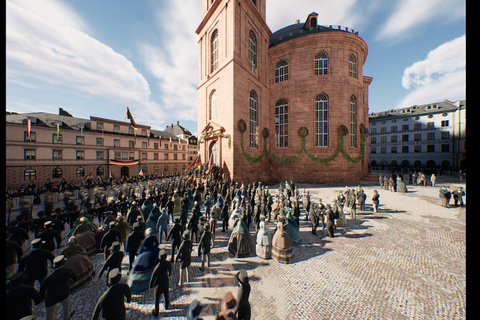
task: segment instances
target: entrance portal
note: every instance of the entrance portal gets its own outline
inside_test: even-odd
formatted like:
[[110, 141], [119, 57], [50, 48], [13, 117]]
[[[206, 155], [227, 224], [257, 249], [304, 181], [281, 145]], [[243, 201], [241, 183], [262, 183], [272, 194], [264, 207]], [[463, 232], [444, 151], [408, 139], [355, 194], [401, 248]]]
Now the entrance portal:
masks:
[[123, 166], [122, 168], [121, 166], [121, 172], [120, 170], [121, 176], [122, 179], [125, 176], [127, 179], [129, 176], [129, 168], [127, 166]]

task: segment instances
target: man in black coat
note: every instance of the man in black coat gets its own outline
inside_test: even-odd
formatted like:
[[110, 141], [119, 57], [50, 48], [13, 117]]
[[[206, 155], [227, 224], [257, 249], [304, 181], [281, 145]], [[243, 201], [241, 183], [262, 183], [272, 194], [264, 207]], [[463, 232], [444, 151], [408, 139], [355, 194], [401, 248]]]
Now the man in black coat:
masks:
[[184, 276], [186, 272], [187, 282], [190, 282], [191, 268], [191, 253], [193, 244], [190, 238], [190, 233], [187, 229], [183, 235], [183, 241], [180, 247], [177, 255], [175, 261], [181, 260], [180, 269], [180, 279], [179, 286], [182, 287], [184, 282]]
[[121, 237], [121, 233], [116, 229], [116, 221], [111, 221], [109, 224], [109, 229], [104, 235], [102, 238], [100, 246], [103, 249], [105, 253], [105, 260], [107, 259], [110, 253], [110, 248], [112, 244], [116, 241], [120, 242], [122, 241]]
[[133, 231], [127, 238], [126, 249], [125, 249], [129, 256], [129, 270], [131, 270], [134, 261], [137, 254], [138, 249], [143, 241], [145, 237], [145, 236], [144, 232], [140, 229], [140, 224], [137, 222], [135, 222], [132, 227]]
[[168, 309], [170, 305], [169, 292], [169, 277], [172, 271], [172, 266], [171, 262], [166, 260], [167, 254], [162, 248], [159, 253], [160, 262], [158, 263], [153, 272], [150, 279], [149, 286], [150, 289], [155, 287], [155, 310], [152, 310], [152, 314], [157, 318], [159, 314], [159, 307], [160, 299], [162, 294], [164, 295], [165, 303], [165, 310], [169, 310]]
[[204, 265], [206, 260], [208, 260], [207, 265], [208, 269], [210, 266], [210, 262], [211, 240], [211, 234], [209, 230], [210, 225], [207, 221], [204, 226], [204, 230], [201, 236], [198, 246], [198, 256], [202, 256], [202, 264], [200, 268], [200, 270], [204, 271]]
[[48, 221], [44, 223], [45, 230], [41, 233], [39, 234], [37, 238], [43, 239], [41, 240], [45, 242], [43, 246], [43, 247], [53, 253], [56, 249], [61, 247], [62, 238], [58, 232], [54, 229], [51, 227], [53, 226], [52, 221]]
[[224, 232], [227, 230], [228, 230], [229, 210], [229, 205], [226, 201], [222, 209], [221, 215], [223, 220], [222, 227], [222, 232]]
[[316, 230], [316, 229], [318, 225], [318, 218], [316, 212], [317, 205], [315, 203], [311, 205], [310, 206], [309, 215], [309, 219], [312, 224], [312, 234], [317, 235]]
[[114, 242], [111, 247], [110, 249], [112, 253], [109, 255], [102, 268], [99, 273], [98, 279], [100, 279], [104, 271], [108, 268], [108, 272], [107, 273], [116, 268], [120, 269], [121, 270], [122, 261], [124, 256], [124, 252], [120, 250], [121, 248], [121, 243], [119, 242]]
[[6, 256], [5, 261], [6, 269], [13, 273], [14, 275], [15, 271], [15, 263], [20, 261], [24, 253], [22, 247], [16, 242], [9, 239], [9, 234], [7, 231], [6, 235], [5, 252]]
[[109, 287], [107, 291], [101, 296], [97, 302], [92, 320], [98, 320], [102, 310], [102, 317], [107, 320], [126, 320], [126, 310], [124, 296], [129, 304], [131, 300], [131, 290], [127, 283], [119, 283], [121, 276], [120, 269], [113, 269], [108, 274], [107, 284]]
[[55, 270], [49, 275], [45, 279], [42, 283], [40, 290], [41, 299], [45, 298], [45, 303], [47, 318], [47, 320], [55, 320], [55, 311], [57, 304], [61, 302], [63, 307], [63, 319], [66, 320], [70, 319], [75, 311], [70, 314], [70, 285], [69, 281], [71, 280], [75, 283], [77, 282], [78, 278], [75, 272], [68, 268], [63, 267], [66, 261], [64, 255], [60, 255], [54, 259], [54, 266]]
[[47, 250], [42, 248], [44, 242], [38, 238], [32, 241], [33, 250], [24, 256], [20, 261], [18, 268], [18, 272], [22, 271], [27, 275], [27, 279], [25, 280], [25, 284], [30, 286], [34, 286], [35, 281], [38, 280], [40, 284], [42, 283], [45, 278], [48, 274], [48, 268], [47, 261], [50, 260], [53, 266], [53, 263], [55, 256], [51, 252]]
[[19, 272], [10, 278], [10, 291], [6, 295], [6, 320], [17, 320], [22, 318], [33, 314], [32, 305], [32, 299], [37, 306], [41, 301], [41, 296], [39, 292], [32, 286], [24, 285], [25, 276], [23, 272]]
[[171, 262], [175, 261], [174, 260], [175, 254], [175, 249], [180, 247], [180, 246], [182, 242], [182, 238], [181, 236], [183, 232], [184, 231], [179, 218], [175, 218], [175, 224], [171, 230], [170, 231], [167, 237], [167, 241], [171, 240]]
[[333, 212], [329, 204], [327, 204], [326, 207], [325, 213], [327, 220], [327, 224], [326, 228], [329, 235], [329, 236], [333, 238], [334, 236], [334, 230], [333, 232], [334, 225], [334, 221], [335, 217]]
[[194, 236], [195, 238], [195, 242], [198, 242], [198, 229], [199, 215], [194, 212], [193, 212], [188, 224], [187, 229], [190, 230], [191, 236], [191, 240], [193, 241]]
[[240, 286], [237, 293], [237, 299], [238, 303], [236, 305], [234, 309], [235, 313], [237, 316], [238, 320], [251, 320], [251, 308], [249, 302], [249, 297], [251, 289], [248, 276], [246, 270], [242, 269], [237, 273], [236, 277], [239, 282]]

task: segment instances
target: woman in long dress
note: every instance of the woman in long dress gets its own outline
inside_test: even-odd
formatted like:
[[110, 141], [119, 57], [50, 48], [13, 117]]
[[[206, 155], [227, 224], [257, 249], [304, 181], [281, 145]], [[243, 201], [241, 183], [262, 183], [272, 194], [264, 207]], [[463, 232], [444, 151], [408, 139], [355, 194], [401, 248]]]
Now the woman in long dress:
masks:
[[251, 250], [252, 246], [252, 241], [249, 234], [249, 231], [243, 219], [239, 218], [237, 223], [230, 237], [228, 244], [228, 249], [231, 253], [237, 257], [247, 256]]
[[256, 246], [256, 255], [264, 259], [270, 259], [272, 254], [272, 237], [270, 232], [266, 229], [265, 222], [265, 216], [261, 214], [260, 218], [259, 227], [257, 235]]
[[283, 263], [291, 263], [293, 259], [293, 245], [291, 240], [288, 234], [284, 229], [284, 225], [285, 215], [279, 215], [278, 218], [277, 229], [273, 237], [272, 242], [272, 258], [277, 261]]

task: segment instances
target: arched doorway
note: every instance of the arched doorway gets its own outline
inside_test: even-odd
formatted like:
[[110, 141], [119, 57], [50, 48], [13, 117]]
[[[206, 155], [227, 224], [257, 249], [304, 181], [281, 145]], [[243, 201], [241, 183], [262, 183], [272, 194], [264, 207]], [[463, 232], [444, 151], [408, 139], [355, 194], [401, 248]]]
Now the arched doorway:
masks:
[[123, 177], [128, 178], [129, 176], [129, 170], [128, 166], [124, 166], [122, 167], [121, 168], [120, 172], [122, 179]]

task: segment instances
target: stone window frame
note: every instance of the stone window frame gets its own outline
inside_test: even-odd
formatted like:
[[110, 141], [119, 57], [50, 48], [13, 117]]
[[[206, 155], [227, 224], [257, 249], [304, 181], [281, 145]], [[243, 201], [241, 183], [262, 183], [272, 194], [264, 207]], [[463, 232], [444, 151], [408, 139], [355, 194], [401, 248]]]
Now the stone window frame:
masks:
[[276, 83], [288, 80], [289, 76], [289, 65], [288, 61], [282, 59], [278, 62], [277, 63], [275, 69], [275, 83]]
[[255, 90], [251, 90], [250, 93], [249, 99], [250, 129], [250, 147], [253, 148], [257, 148], [258, 146], [258, 96]]
[[357, 147], [357, 136], [356, 132], [357, 122], [356, 118], [357, 110], [357, 100], [353, 94], [350, 98], [349, 103], [349, 129], [350, 143], [350, 147], [353, 148]]
[[328, 147], [329, 143], [328, 142], [328, 104], [329, 102], [328, 95], [324, 93], [316, 95], [315, 106], [315, 147]]
[[356, 65], [357, 65], [356, 60], [357, 60], [353, 54], [352, 53], [349, 57], [349, 76], [355, 78], [357, 78], [357, 74]]
[[275, 107], [275, 148], [288, 148], [288, 114], [289, 104], [287, 99], [283, 98], [276, 101]]
[[218, 70], [219, 60], [219, 33], [218, 29], [215, 29], [212, 33], [210, 41], [211, 57], [211, 72], [214, 72], [217, 68]]
[[249, 69], [254, 72], [256, 72], [257, 68], [257, 64], [258, 46], [257, 38], [254, 33], [254, 32], [250, 30], [249, 32], [248, 39], [248, 47], [249, 57], [248, 55], [249, 63]]
[[217, 90], [215, 89], [213, 89], [210, 94], [209, 99], [209, 119], [214, 119], [217, 117], [218, 109], [218, 97]]
[[328, 56], [326, 52], [324, 51], [319, 51], [315, 56], [314, 63], [314, 67], [315, 75], [325, 75], [329, 73], [328, 70]]

